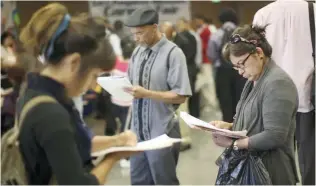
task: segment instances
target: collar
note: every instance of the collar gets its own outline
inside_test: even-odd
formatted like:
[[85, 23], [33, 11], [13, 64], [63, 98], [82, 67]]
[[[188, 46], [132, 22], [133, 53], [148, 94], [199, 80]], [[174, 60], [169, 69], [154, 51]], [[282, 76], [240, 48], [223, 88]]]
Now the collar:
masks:
[[155, 52], [159, 52], [159, 50], [166, 42], [167, 44], [168, 39], [163, 35], [161, 39], [153, 46], [150, 48], [151, 50]]
[[264, 66], [262, 72], [260, 76], [256, 82], [257, 85], [260, 81], [261, 82], [262, 79], [264, 79], [270, 70], [272, 68], [277, 65], [276, 64], [271, 58], [269, 59], [267, 60], [269, 60]]
[[65, 87], [64, 86], [64, 85], [46, 76], [42, 76], [38, 73], [28, 73], [27, 78], [27, 83], [28, 88], [38, 91], [43, 92], [52, 96], [59, 102], [63, 104], [68, 104], [73, 105], [70, 103], [72, 103], [71, 99], [67, 96]]

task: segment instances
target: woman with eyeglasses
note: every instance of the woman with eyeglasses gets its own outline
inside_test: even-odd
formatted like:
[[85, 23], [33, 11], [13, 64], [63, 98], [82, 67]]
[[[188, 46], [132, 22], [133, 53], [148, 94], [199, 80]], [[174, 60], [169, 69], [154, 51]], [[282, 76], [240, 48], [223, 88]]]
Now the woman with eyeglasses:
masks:
[[298, 181], [294, 155], [294, 144], [295, 118], [298, 105], [298, 97], [297, 90], [293, 82], [288, 75], [282, 69], [277, 66], [271, 57], [272, 49], [265, 37], [264, 32], [265, 28], [255, 26], [245, 25], [236, 29], [231, 37], [230, 41], [226, 46], [223, 54], [225, 58], [230, 60], [234, 68], [242, 76], [248, 79], [244, 87], [241, 97], [237, 106], [235, 118], [233, 123], [218, 121], [210, 122], [217, 127], [228, 129], [235, 131], [247, 130], [247, 137], [236, 140], [220, 135], [216, 133], [212, 133], [212, 138], [217, 145], [223, 147], [233, 147], [233, 150], [240, 150], [262, 154], [262, 160], [270, 176], [273, 185], [295, 185]]

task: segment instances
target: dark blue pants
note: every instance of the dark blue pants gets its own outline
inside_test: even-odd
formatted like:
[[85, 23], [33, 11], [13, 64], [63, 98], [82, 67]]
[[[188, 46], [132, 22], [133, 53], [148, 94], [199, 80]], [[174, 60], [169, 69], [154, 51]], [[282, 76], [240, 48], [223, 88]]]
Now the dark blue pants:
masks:
[[[178, 161], [180, 146], [179, 144], [176, 144], [172, 147], [158, 150], [148, 151], [135, 155], [130, 158], [131, 166], [131, 184], [134, 185], [178, 185], [180, 184], [176, 174], [176, 168]], [[179, 138], [181, 137], [178, 123], [167, 135], [172, 138]]]

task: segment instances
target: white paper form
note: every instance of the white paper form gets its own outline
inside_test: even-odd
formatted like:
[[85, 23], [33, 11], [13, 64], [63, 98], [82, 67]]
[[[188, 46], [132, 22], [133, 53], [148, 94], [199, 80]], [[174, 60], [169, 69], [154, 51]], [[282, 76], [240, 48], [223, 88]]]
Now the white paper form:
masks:
[[180, 116], [184, 121], [190, 128], [194, 128], [194, 126], [196, 126], [206, 131], [214, 131], [221, 135], [222, 135], [234, 138], [242, 138], [246, 137], [247, 132], [246, 130], [242, 131], [232, 131], [225, 129], [221, 129], [214, 126], [197, 118], [196, 118], [185, 112], [180, 112]]
[[129, 102], [133, 100], [133, 96], [129, 93], [124, 90], [126, 88], [131, 88], [132, 86], [132, 85], [128, 79], [127, 77], [121, 76], [111, 76], [107, 77], [98, 77], [97, 79], [97, 83], [110, 94], [111, 94], [113, 98], [120, 101]]
[[165, 134], [162, 135], [150, 140], [137, 143], [137, 145], [135, 146], [129, 146], [113, 147], [103, 150], [92, 153], [92, 157], [98, 157], [97, 160], [94, 161], [94, 164], [98, 164], [103, 159], [105, 155], [115, 152], [137, 151], [144, 151], [155, 150], [170, 147], [175, 143], [179, 143], [183, 141], [183, 139], [177, 138], [171, 138]]

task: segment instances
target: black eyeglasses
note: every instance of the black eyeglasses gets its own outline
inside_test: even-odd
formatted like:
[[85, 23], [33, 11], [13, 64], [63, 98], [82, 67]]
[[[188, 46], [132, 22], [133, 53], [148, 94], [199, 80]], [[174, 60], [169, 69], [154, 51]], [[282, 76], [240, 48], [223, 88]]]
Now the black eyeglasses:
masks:
[[238, 34], [235, 34], [231, 36], [230, 41], [231, 44], [235, 44], [241, 42], [242, 42], [256, 46], [257, 42], [256, 40], [250, 40], [250, 41], [242, 37]]
[[250, 56], [251, 56], [252, 52], [250, 53], [249, 53], [247, 57], [243, 60], [242, 61], [237, 63], [238, 64], [235, 64], [231, 63], [233, 64], [233, 68], [236, 70], [243, 69], [245, 68], [245, 65], [244, 65]]

